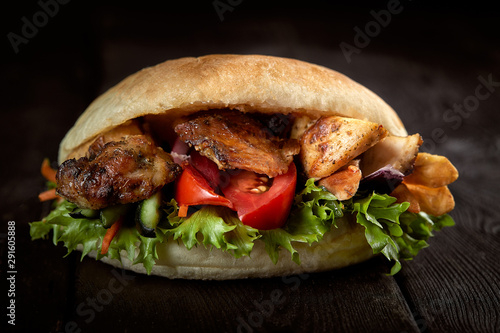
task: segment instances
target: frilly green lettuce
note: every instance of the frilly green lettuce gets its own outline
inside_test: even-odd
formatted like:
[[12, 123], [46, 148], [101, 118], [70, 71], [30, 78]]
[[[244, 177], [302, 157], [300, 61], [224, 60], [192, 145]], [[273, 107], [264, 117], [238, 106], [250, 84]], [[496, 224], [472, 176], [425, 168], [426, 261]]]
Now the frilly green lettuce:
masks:
[[124, 224], [111, 243], [108, 252], [104, 255], [99, 254], [103, 238], [106, 232], [99, 219], [73, 218], [70, 214], [77, 206], [66, 201], [60, 202], [44, 220], [30, 223], [30, 233], [33, 240], [48, 237], [51, 231], [54, 244], [61, 242], [68, 248], [68, 254], [82, 244], [82, 258], [92, 251], [96, 251], [98, 259], [104, 256], [120, 260], [123, 253], [135, 264], [142, 263], [149, 274], [158, 258], [156, 247], [159, 243], [175, 241], [183, 243], [187, 249], [198, 246], [225, 251], [237, 258], [250, 255], [256, 241], [264, 242], [266, 251], [275, 264], [278, 260], [280, 251], [284, 249], [291, 253], [291, 260], [300, 265], [299, 253], [294, 249], [294, 243], [305, 243], [310, 244], [321, 241], [325, 233], [336, 226], [336, 219], [346, 214], [355, 214], [357, 222], [365, 228], [365, 237], [376, 255], [380, 253], [393, 262], [391, 274], [397, 273], [401, 267], [401, 260], [411, 259], [423, 248], [428, 246], [427, 240], [435, 230], [454, 225], [452, 218], [448, 215], [436, 217], [423, 213], [415, 214], [407, 212], [408, 203], [395, 203], [396, 199], [387, 195], [372, 193], [364, 197], [355, 197], [347, 201], [341, 202], [331, 193], [317, 186], [311, 178], [306, 183], [304, 189], [296, 195], [289, 219], [283, 228], [268, 230], [258, 230], [242, 224], [234, 212], [227, 208], [214, 206], [204, 206], [186, 218], [177, 217], [178, 208], [175, 199], [164, 203], [164, 216], [156, 230], [156, 238], [143, 237], [132, 223]]

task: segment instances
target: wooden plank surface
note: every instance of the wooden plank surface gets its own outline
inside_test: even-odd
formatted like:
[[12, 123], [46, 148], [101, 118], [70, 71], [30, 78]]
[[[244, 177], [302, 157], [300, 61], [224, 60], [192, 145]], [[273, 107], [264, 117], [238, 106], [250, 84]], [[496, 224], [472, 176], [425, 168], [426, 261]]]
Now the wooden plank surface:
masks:
[[[492, 13], [485, 9], [457, 9], [445, 15], [445, 10], [417, 4], [392, 17], [392, 23], [347, 62], [339, 47], [340, 42], [354, 43], [354, 26], [362, 27], [373, 18], [370, 13], [387, 7], [367, 4], [360, 8], [315, 3], [305, 9], [298, 5], [286, 8], [257, 2], [238, 5], [221, 21], [210, 3], [197, 7], [190, 5], [182, 8], [118, 5], [110, 0], [98, 4], [73, 3], [60, 7], [57, 15], [17, 54], [9, 54], [9, 61], [1, 65], [4, 73], [5, 105], [0, 114], [3, 126], [1, 133], [2, 150], [9, 158], [1, 166], [2, 188], [0, 200], [3, 222], [16, 220], [17, 294], [17, 326], [0, 325], [10, 331], [53, 332], [137, 332], [152, 329], [179, 332], [207, 331], [212, 332], [495, 332], [500, 331], [500, 269], [498, 263], [500, 251], [500, 219], [497, 211], [500, 152], [500, 91], [495, 82], [500, 81], [499, 40], [493, 29]], [[130, 73], [166, 59], [217, 52], [262, 53], [299, 58], [339, 70], [372, 89], [396, 109], [411, 133], [420, 132], [426, 141], [428, 151], [448, 155], [460, 172], [460, 181], [451, 186], [457, 205], [453, 215], [457, 225], [437, 234], [415, 260], [404, 263], [402, 271], [395, 277], [386, 276], [389, 265], [381, 258], [341, 270], [293, 277], [222, 282], [171, 280], [123, 272], [91, 259], [80, 260], [76, 253], [62, 259], [65, 250], [46, 241], [30, 242], [27, 223], [41, 217], [45, 208], [37, 202], [36, 195], [44, 186], [38, 172], [43, 157], [56, 158], [58, 142], [88, 103], [99, 93]], [[456, 104], [463, 104], [474, 96], [478, 85], [491, 75], [492, 91], [471, 112], [447, 122], [443, 115]], [[13, 4], [8, 30], [20, 30], [20, 18], [40, 10], [34, 2], [26, 6]], [[2, 294], [6, 289], [6, 240], [3, 236], [0, 240], [1, 250]], [[442, 129], [447, 138], [435, 137], [436, 129]], [[6, 224], [2, 223], [1, 233], [6, 234]]]
[[451, 331], [496, 332], [500, 326], [500, 267], [498, 263], [499, 247], [499, 224], [495, 204], [500, 198], [498, 193], [475, 191], [474, 196], [465, 195], [469, 189], [462, 184], [454, 191], [458, 206], [454, 214], [457, 226], [448, 230], [445, 234], [436, 236], [428, 250], [423, 252], [396, 277], [401, 289], [413, 312], [421, 330], [433, 332]]
[[[326, 331], [351, 332], [358, 331], [375, 332], [384, 330], [418, 332], [404, 299], [393, 278], [385, 275], [387, 267], [383, 261], [376, 259], [365, 264], [339, 271], [271, 279], [255, 279], [235, 281], [205, 281], [169, 280], [157, 277], [148, 277], [118, 270], [92, 260], [84, 260], [77, 270], [76, 302], [73, 308], [84, 310], [75, 312], [72, 319], [81, 327], [85, 327], [91, 331], [104, 327], [109, 327], [109, 320], [118, 331], [140, 331], [144, 322], [153, 330], [167, 326], [171, 332], [184, 332], [188, 326], [190, 331], [222, 332], [247, 331], [272, 332], [281, 331], [285, 332]], [[132, 322], [122, 319], [123, 313], [135, 314]], [[119, 275], [126, 282], [113, 284]], [[120, 289], [115, 293], [107, 293], [109, 289]], [[92, 300], [97, 304], [94, 308]]]

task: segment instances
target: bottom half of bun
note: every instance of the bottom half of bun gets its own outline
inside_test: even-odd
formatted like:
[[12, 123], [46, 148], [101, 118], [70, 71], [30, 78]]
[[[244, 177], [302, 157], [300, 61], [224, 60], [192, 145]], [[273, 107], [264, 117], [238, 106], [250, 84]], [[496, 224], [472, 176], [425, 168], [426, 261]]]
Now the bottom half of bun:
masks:
[[[201, 245], [188, 250], [181, 242], [173, 241], [157, 244], [158, 259], [150, 274], [170, 278], [216, 280], [222, 280], [252, 278], [261, 278], [292, 275], [304, 273], [325, 271], [344, 267], [365, 261], [374, 256], [373, 252], [366, 240], [363, 227], [348, 218], [344, 217], [336, 220], [337, 227], [333, 227], [330, 231], [325, 234], [323, 239], [310, 245], [306, 243], [292, 243], [299, 254], [301, 262], [300, 266], [292, 261], [290, 252], [281, 249], [278, 263], [274, 264], [267, 253], [263, 242], [257, 240], [249, 257], [234, 258], [231, 254], [215, 249], [208, 249]], [[123, 252], [121, 261], [105, 257], [100, 260], [116, 267], [146, 274], [146, 268], [141, 264], [133, 265]], [[89, 255], [95, 259], [97, 253], [93, 251]]]

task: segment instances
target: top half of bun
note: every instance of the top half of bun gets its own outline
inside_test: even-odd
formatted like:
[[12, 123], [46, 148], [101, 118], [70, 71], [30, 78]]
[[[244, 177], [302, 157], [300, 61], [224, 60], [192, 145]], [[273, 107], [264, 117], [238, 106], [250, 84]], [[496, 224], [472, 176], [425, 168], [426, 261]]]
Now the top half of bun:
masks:
[[201, 110], [226, 108], [237, 109], [245, 112], [257, 111], [265, 113], [294, 113], [298, 112], [315, 117], [323, 115], [341, 115], [370, 121], [381, 124], [394, 135], [404, 136], [408, 134], [398, 116], [392, 108], [373, 92], [342, 74], [324, 67], [293, 59], [256, 55], [209, 55], [203, 57], [172, 60], [142, 70], [124, 79], [92, 102], [66, 135], [61, 143], [59, 151], [59, 162], [64, 161], [73, 150], [91, 140], [101, 133], [134, 118], [151, 115], [162, 115], [171, 119]]

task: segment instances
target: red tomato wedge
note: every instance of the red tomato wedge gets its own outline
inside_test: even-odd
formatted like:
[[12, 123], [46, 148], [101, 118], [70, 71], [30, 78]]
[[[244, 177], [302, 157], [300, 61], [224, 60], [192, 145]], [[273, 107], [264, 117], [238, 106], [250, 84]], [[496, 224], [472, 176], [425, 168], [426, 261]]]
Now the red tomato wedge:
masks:
[[189, 206], [200, 205], [216, 205], [228, 207], [234, 209], [232, 202], [226, 198], [215, 193], [208, 182], [198, 170], [189, 164], [185, 163], [183, 166], [183, 171], [176, 182], [175, 193], [175, 199], [179, 206], [178, 216], [183, 217], [187, 216], [187, 209]]
[[297, 173], [294, 163], [291, 163], [286, 174], [281, 175], [276, 177], [271, 180], [266, 181], [267, 177], [248, 171], [242, 171], [232, 176], [228, 186], [221, 189], [225, 196], [233, 203], [239, 218], [243, 224], [262, 230], [267, 230], [282, 227], [285, 223], [289, 214], [294, 198], [296, 185]]

